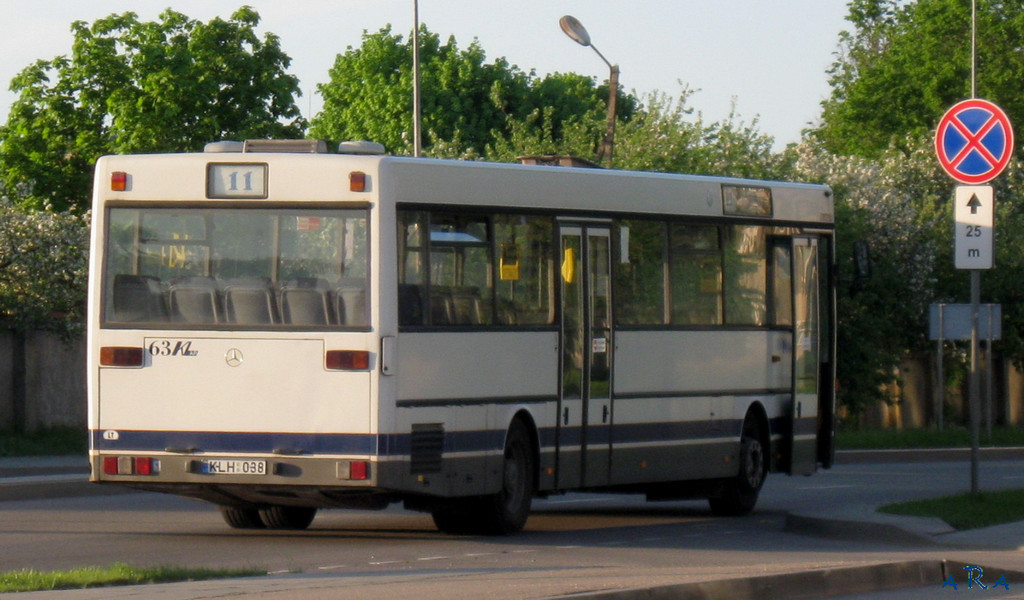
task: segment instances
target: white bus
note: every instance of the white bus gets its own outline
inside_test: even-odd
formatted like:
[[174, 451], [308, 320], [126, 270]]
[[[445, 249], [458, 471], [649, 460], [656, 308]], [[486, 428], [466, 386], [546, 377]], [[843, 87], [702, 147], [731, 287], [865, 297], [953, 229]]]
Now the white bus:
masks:
[[305, 529], [321, 507], [383, 508], [394, 502], [430, 513], [441, 531], [506, 534], [523, 529], [534, 497], [580, 490], [646, 494], [649, 499], [708, 498], [714, 514], [748, 514], [769, 471], [809, 474], [832, 463], [835, 367], [833, 203], [825, 186], [578, 168], [389, 157], [367, 144], [342, 144], [343, 152], [329, 153], [321, 141], [255, 141], [211, 144], [203, 154], [104, 156], [96, 165], [89, 302], [89, 420], [92, 481], [199, 498], [216, 504], [231, 527]]

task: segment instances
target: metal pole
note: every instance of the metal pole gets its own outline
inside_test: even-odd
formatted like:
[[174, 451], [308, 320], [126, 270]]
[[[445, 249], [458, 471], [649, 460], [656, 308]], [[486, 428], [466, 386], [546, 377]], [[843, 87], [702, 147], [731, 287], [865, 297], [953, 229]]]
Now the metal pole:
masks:
[[977, 21], [976, 16], [977, 12], [976, 5], [976, 0], [972, 0], [971, 11], [972, 11], [971, 48], [971, 98], [977, 98], [976, 80], [977, 62], [976, 54], [977, 42]]
[[979, 493], [978, 475], [980, 414], [979, 373], [979, 338], [980, 270], [975, 269], [971, 272], [971, 347], [969, 393], [971, 453], [971, 493]]
[[990, 444], [991, 443], [994, 418], [993, 385], [993, 373], [994, 367], [992, 346], [994, 333], [993, 314], [993, 303], [987, 304], [988, 320], [988, 327], [986, 339], [986, 382], [985, 386], [986, 406], [986, 434]]
[[414, 25], [412, 38], [413, 48], [413, 152], [413, 157], [420, 157], [422, 153], [421, 112], [420, 81], [419, 48], [419, 33], [418, 0], [414, 0], [413, 4], [414, 10]]
[[610, 76], [609, 83], [610, 87], [608, 105], [606, 132], [600, 149], [598, 155], [598, 163], [604, 157], [607, 161], [607, 167], [611, 168], [613, 164], [613, 158], [614, 140], [616, 124], [617, 101], [619, 69], [616, 65], [610, 67]]
[[610, 68], [609, 85], [609, 95], [606, 132], [597, 156], [597, 162], [601, 162], [602, 158], [606, 159], [608, 168], [612, 168], [612, 163], [616, 118], [619, 69], [617, 65], [612, 65], [596, 47], [591, 42], [590, 46], [601, 59]]
[[939, 304], [939, 315], [938, 322], [939, 334], [937, 337], [937, 396], [936, 417], [937, 427], [940, 432], [944, 427], [944, 314], [945, 304]]

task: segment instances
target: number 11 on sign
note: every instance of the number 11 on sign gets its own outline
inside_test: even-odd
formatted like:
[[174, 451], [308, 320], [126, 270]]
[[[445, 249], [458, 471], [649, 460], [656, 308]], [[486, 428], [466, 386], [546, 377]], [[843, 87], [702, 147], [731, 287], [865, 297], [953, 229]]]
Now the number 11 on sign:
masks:
[[994, 201], [994, 194], [992, 186], [957, 186], [955, 196], [955, 268], [960, 269], [991, 269], [993, 265]]

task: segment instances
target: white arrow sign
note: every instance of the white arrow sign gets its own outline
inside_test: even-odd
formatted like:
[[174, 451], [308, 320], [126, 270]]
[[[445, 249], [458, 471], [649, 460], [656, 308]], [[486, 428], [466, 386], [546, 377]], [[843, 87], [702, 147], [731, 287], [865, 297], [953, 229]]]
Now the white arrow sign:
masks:
[[991, 269], [993, 265], [994, 203], [994, 192], [992, 186], [957, 186], [955, 196], [955, 268], [960, 269]]

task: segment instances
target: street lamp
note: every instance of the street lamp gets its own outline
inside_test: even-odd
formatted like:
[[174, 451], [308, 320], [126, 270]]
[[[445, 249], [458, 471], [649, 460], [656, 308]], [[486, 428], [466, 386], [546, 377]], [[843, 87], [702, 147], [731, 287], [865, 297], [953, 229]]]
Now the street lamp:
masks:
[[413, 5], [413, 18], [414, 18], [412, 39], [413, 51], [413, 63], [412, 67], [413, 75], [413, 136], [414, 140], [413, 149], [413, 157], [420, 157], [422, 153], [421, 108], [421, 89], [419, 55], [419, 21], [418, 0], [414, 0]]
[[610, 84], [608, 107], [607, 128], [602, 144], [597, 155], [597, 162], [600, 163], [603, 157], [607, 159], [607, 167], [611, 167], [612, 163], [617, 105], [618, 80], [619, 70], [618, 65], [612, 65], [591, 42], [588, 32], [579, 20], [570, 15], [565, 15], [559, 21], [562, 31], [571, 39], [581, 45], [591, 47], [610, 69], [609, 85]]

